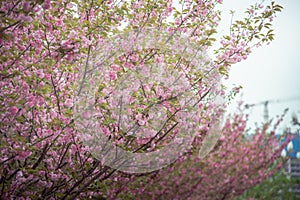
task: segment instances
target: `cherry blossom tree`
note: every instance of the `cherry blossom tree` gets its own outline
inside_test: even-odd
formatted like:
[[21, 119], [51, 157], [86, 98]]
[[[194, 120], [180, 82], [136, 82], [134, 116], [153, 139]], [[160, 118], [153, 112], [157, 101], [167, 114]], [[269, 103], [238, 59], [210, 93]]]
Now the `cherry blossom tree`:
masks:
[[[243, 136], [247, 119], [241, 113], [226, 121], [218, 144], [208, 156], [200, 159], [198, 154], [199, 150], [213, 128], [214, 123], [225, 109], [212, 103], [212, 99], [218, 95], [226, 99], [225, 90], [216, 83], [223, 77], [227, 77], [230, 66], [247, 58], [252, 49], [273, 40], [272, 20], [283, 7], [272, 2], [268, 5], [264, 2], [255, 4], [246, 11], [246, 18], [232, 23], [230, 35], [224, 35], [220, 41], [215, 40], [217, 26], [220, 20], [220, 12], [215, 7], [222, 4], [221, 0], [193, 1], [130, 1], [62, 0], [54, 1], [8, 0], [0, 2], [0, 12], [1, 18], [0, 33], [1, 71], [0, 75], [1, 97], [0, 115], [1, 145], [1, 165], [0, 192], [2, 199], [66, 199], [100, 197], [111, 199], [200, 199], [227, 199], [240, 194], [248, 188], [264, 180], [282, 165], [277, 159], [283, 146], [274, 149], [276, 141], [272, 134], [266, 135], [266, 127], [259, 129], [251, 141], [244, 141]], [[116, 145], [128, 151], [140, 153], [145, 153], [160, 149], [172, 140], [180, 131], [193, 132], [193, 139], [189, 150], [185, 152], [171, 164], [156, 171], [132, 174], [123, 172], [104, 164], [83, 141], [74, 116], [74, 110], [78, 105], [75, 98], [87, 91], [85, 85], [95, 85], [93, 80], [98, 81], [93, 102], [99, 124], [95, 128], [100, 130]], [[162, 38], [172, 42], [171, 49], [161, 48], [168, 45], [132, 49], [128, 44], [134, 45], [140, 37], [131, 38], [129, 33], [149, 33], [143, 36], [152, 36], [148, 30], [167, 33]], [[152, 65], [157, 66], [156, 74], [165, 82], [175, 83], [177, 77], [181, 83], [172, 89], [169, 84], [160, 84], [154, 81], [134, 87], [136, 79], [146, 81], [148, 67]], [[112, 89], [121, 81], [127, 81], [125, 86], [132, 89], [123, 102], [133, 106], [122, 112], [117, 109], [122, 105], [115, 100], [119, 94]], [[198, 51], [205, 52], [217, 41], [220, 45], [215, 51], [215, 56], [210, 59], [179, 45], [186, 42]], [[161, 119], [159, 124], [150, 117], [156, 113], [156, 109], [161, 109], [166, 117]], [[147, 135], [142, 139], [129, 132], [132, 127], [136, 127]], [[118, 119], [123, 115], [135, 123], [128, 127]], [[184, 98], [183, 91], [194, 97], [191, 101]], [[117, 36], [127, 36], [126, 40], [116, 40]], [[148, 37], [148, 43], [155, 42], [152, 37]], [[99, 79], [95, 78], [97, 73], [101, 75]], [[194, 55], [201, 55], [195, 60]], [[199, 66], [207, 66], [200, 70]], [[118, 56], [112, 53], [119, 52]]]
[[[189, 152], [189, 156], [180, 159], [172, 165], [158, 172], [151, 173], [146, 176], [137, 175], [134, 179], [125, 175], [118, 178], [126, 182], [126, 187], [119, 185], [117, 180], [114, 182], [113, 187], [115, 189], [110, 198], [115, 198], [160, 199], [231, 199], [242, 194], [245, 190], [254, 186], [263, 181], [272, 175], [283, 166], [286, 159], [279, 159], [278, 157], [283, 149], [282, 147], [287, 145], [290, 138], [282, 144], [283, 146], [279, 146], [273, 131], [269, 134], [265, 134], [267, 126], [260, 130], [258, 128], [256, 134], [250, 139], [244, 137], [243, 132], [245, 132], [247, 117], [236, 114], [232, 119], [226, 121], [223, 131], [224, 135], [220, 138], [219, 142], [210, 154], [205, 159], [201, 159], [195, 154], [198, 144], [194, 144], [194, 150]], [[277, 123], [279, 125], [281, 118], [280, 118]]]

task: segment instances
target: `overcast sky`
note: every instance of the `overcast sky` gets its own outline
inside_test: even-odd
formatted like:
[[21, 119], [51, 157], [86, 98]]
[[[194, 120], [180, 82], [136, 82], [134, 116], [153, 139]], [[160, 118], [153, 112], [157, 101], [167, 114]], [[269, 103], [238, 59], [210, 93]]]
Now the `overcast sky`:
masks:
[[[229, 80], [224, 83], [229, 86], [235, 84], [243, 86], [243, 100], [247, 103], [256, 103], [268, 100], [280, 100], [276, 103], [270, 103], [269, 108], [269, 114], [271, 118], [282, 113], [284, 109], [288, 107], [290, 109], [285, 120], [282, 124], [279, 133], [285, 127], [290, 125], [291, 117], [292, 112], [297, 113], [300, 117], [300, 28], [300, 0], [278, 0], [277, 2], [285, 8], [283, 10], [274, 21], [275, 39], [270, 45], [255, 49], [248, 59], [237, 64], [232, 67]], [[224, 0], [223, 5], [220, 7], [222, 11], [222, 21], [219, 29], [223, 34], [228, 33], [231, 19], [230, 10], [235, 10], [234, 20], [244, 16], [244, 11], [249, 5], [259, 1], [251, 0]], [[257, 106], [252, 109], [249, 126], [253, 126], [255, 122], [261, 123], [263, 120], [263, 106]]]

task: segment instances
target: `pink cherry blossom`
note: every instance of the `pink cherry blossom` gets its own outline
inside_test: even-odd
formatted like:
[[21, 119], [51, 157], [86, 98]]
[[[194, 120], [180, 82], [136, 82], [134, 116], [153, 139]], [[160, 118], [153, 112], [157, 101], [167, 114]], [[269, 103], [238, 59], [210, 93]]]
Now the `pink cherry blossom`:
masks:
[[[226, 120], [219, 142], [203, 160], [198, 157], [198, 153], [205, 137], [210, 135], [212, 124], [223, 111], [217, 106], [209, 102], [210, 98], [217, 94], [227, 98], [225, 92], [212, 84], [222, 77], [226, 78], [232, 65], [248, 58], [254, 48], [264, 45], [271, 41], [272, 37], [265, 35], [264, 40], [255, 38], [256, 34], [267, 33], [266, 23], [273, 21], [277, 11], [265, 5], [257, 4], [249, 14], [247, 24], [255, 27], [254, 18], [261, 19], [258, 23], [263, 23], [263, 29], [258, 31], [232, 23], [232, 33], [215, 42], [220, 44], [215, 53], [210, 59], [212, 65], [207, 65], [205, 58], [189, 62], [189, 55], [196, 53], [186, 48], [182, 41], [175, 41], [172, 49], [144, 48], [132, 49], [138, 40], [137, 33], [150, 29], [161, 31], [165, 30], [170, 35], [186, 37], [185, 42], [191, 42], [203, 52], [212, 48], [213, 39], [218, 35], [214, 31], [220, 20], [220, 14], [214, 6], [222, 0], [202, 1], [182, 1], [183, 12], [171, 0], [163, 1], [81, 1], [61, 0], [55, 1], [47, 0], [34, 2], [26, 0], [15, 1], [5, 0], [0, 5], [0, 50], [1, 56], [0, 71], [0, 83], [1, 177], [0, 199], [27, 199], [36, 197], [42, 199], [90, 199], [94, 198], [117, 199], [231, 199], [267, 178], [283, 166], [280, 154], [286, 143], [279, 146], [272, 133], [267, 136], [264, 128], [257, 130], [251, 141], [244, 141], [243, 136], [246, 127], [247, 117], [241, 112]], [[82, 79], [85, 69], [89, 72], [95, 70], [95, 74], [88, 74], [86, 84], [90, 86], [99, 86], [93, 97], [87, 97], [87, 103], [95, 108], [95, 113], [89, 112], [81, 113], [82, 126], [91, 125], [90, 116], [98, 123], [93, 128], [100, 131], [117, 145], [129, 151], [140, 153], [147, 153], [158, 150], [168, 153], [164, 148], [184, 129], [187, 133], [195, 131], [195, 138], [189, 149], [170, 165], [154, 172], [142, 174], [126, 174], [107, 167], [101, 159], [91, 153], [98, 147], [93, 146], [95, 137], [92, 133], [85, 135], [80, 132], [80, 127], [75, 126], [76, 112], [82, 105], [76, 103], [76, 83]], [[182, 111], [189, 99], [182, 98], [179, 94], [192, 86], [194, 87], [192, 92], [199, 102], [195, 101], [195, 109], [200, 109], [199, 113]], [[136, 35], [121, 44], [114, 40], [115, 36], [123, 36], [133, 31]], [[169, 72], [175, 69], [184, 77], [180, 85], [176, 85], [176, 78]], [[138, 73], [142, 78], [142, 82], [136, 77], [125, 77], [130, 72]], [[158, 66], [159, 72], [155, 78], [149, 66]], [[141, 126], [137, 133], [127, 131], [135, 124]], [[155, 37], [150, 37], [146, 48], [156, 43]], [[161, 163], [169, 157], [157, 158], [157, 164]], [[125, 79], [126, 84], [117, 86], [118, 81]], [[174, 142], [183, 143], [183, 139], [178, 139]], [[109, 46], [107, 41], [117, 42]], [[122, 102], [115, 97], [123, 97]], [[85, 145], [84, 141], [90, 141], [89, 145]], [[152, 74], [153, 80], [147, 80]], [[118, 113], [124, 113], [120, 119]], [[232, 92], [238, 92], [237, 88]]]

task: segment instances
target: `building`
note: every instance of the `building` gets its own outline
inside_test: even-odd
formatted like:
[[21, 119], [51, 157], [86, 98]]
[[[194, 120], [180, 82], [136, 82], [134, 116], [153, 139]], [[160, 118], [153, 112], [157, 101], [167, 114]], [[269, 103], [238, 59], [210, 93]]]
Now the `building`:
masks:
[[[300, 178], [300, 133], [296, 133], [298, 134], [292, 134], [292, 138], [288, 145], [284, 148], [283, 153], [285, 155], [289, 158], [288, 159], [285, 165], [284, 169], [287, 174], [288, 177], [293, 178]], [[295, 188], [297, 194], [300, 196], [300, 186], [299, 186]], [[284, 137], [283, 142], [285, 139]]]

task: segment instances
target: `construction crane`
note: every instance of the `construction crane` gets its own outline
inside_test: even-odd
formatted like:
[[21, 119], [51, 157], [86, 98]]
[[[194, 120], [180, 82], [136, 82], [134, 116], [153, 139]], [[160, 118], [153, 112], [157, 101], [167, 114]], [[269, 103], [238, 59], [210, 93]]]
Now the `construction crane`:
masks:
[[255, 106], [259, 106], [263, 105], [264, 106], [264, 110], [263, 117], [265, 122], [268, 122], [269, 118], [269, 111], [268, 106], [269, 104], [280, 103], [300, 100], [300, 96], [296, 97], [284, 98], [283, 99], [271, 100], [262, 101], [257, 103], [251, 104], [246, 104], [245, 106], [246, 108], [250, 108]]

